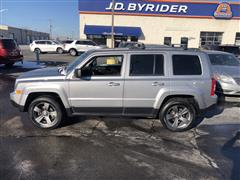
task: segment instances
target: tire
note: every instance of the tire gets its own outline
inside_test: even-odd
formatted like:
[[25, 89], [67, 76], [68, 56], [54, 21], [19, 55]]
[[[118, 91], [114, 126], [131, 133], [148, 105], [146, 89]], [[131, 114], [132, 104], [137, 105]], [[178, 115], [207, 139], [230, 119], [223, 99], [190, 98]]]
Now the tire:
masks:
[[77, 56], [78, 54], [77, 50], [73, 49], [70, 49], [69, 52], [71, 56]]
[[15, 63], [9, 63], [4, 65], [6, 66], [4, 67], [11, 68], [12, 68], [14, 64]]
[[42, 53], [40, 49], [39, 48], [35, 48], [34, 51], [34, 53], [37, 53], [37, 51], [40, 55]]
[[188, 130], [192, 128], [196, 119], [196, 110], [194, 104], [193, 104], [191, 99], [185, 98], [172, 98], [165, 103], [161, 109], [159, 114], [159, 118], [162, 123], [164, 127], [173, 132], [182, 132]]
[[40, 128], [45, 129], [54, 129], [58, 127], [62, 121], [63, 117], [61, 106], [54, 98], [45, 96], [43, 96], [33, 100], [29, 106], [28, 111], [29, 118], [33, 123], [35, 125]]
[[57, 48], [57, 53], [59, 54], [63, 54], [64, 52], [65, 51], [61, 48]]

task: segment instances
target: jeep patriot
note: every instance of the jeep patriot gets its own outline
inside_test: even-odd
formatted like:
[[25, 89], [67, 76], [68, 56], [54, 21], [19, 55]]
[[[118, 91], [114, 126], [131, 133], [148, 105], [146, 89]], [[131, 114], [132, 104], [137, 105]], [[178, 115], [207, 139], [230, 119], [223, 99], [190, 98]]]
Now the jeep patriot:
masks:
[[216, 103], [217, 99], [215, 92], [216, 83], [212, 76], [210, 63], [208, 55], [204, 52], [200, 51], [171, 49], [148, 49], [144, 50], [136, 49], [106, 49], [89, 51], [83, 54], [76, 60], [65, 67], [58, 67], [36, 70], [25, 73], [16, 79], [14, 92], [10, 94], [12, 103], [22, 111], [27, 111], [29, 115], [29, 119], [38, 127], [46, 129], [52, 129], [58, 127], [66, 115], [68, 116], [81, 115], [118, 116], [127, 116], [151, 118], [156, 118], [160, 120], [165, 128], [171, 131], [184, 131], [189, 129], [193, 126], [199, 112]]

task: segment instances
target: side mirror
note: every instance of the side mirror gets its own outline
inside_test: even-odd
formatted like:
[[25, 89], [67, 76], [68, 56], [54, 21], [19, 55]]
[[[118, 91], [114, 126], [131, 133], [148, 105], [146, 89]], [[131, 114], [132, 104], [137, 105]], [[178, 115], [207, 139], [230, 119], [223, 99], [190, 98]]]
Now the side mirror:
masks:
[[81, 69], [75, 69], [74, 74], [76, 78], [81, 78], [82, 77], [82, 73]]

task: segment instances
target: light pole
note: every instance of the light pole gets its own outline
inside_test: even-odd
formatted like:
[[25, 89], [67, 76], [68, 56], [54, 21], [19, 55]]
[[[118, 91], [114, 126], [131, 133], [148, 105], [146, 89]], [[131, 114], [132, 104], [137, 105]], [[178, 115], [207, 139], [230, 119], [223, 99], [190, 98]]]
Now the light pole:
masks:
[[[3, 18], [2, 13], [8, 11], [8, 9], [0, 9], [1, 20], [0, 25], [3, 24]], [[3, 36], [3, 32], [1, 30], [1, 36]]]
[[115, 0], [112, 0], [112, 18], [111, 33], [111, 48], [114, 48], [115, 47], [114, 36], [114, 16], [115, 4]]

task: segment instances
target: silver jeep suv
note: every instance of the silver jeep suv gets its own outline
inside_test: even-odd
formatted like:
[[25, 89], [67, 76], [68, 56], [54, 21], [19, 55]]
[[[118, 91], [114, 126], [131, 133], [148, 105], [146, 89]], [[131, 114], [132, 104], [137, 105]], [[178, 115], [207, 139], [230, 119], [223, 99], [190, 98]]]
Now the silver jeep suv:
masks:
[[29, 117], [35, 125], [41, 128], [50, 129], [55, 128], [59, 126], [65, 114], [69, 116], [78, 115], [127, 116], [153, 118], [159, 118], [164, 126], [171, 131], [183, 131], [191, 128], [195, 122], [197, 116], [200, 111], [216, 103], [217, 97], [214, 92], [215, 90], [215, 80], [212, 79], [209, 57], [205, 52], [197, 51], [169, 49], [150, 50], [110, 49], [89, 51], [83, 54], [76, 60], [66, 67], [57, 68], [50, 68], [28, 72], [22, 75], [16, 80], [14, 92], [10, 96], [14, 105], [18, 106], [21, 111], [28, 111]]

